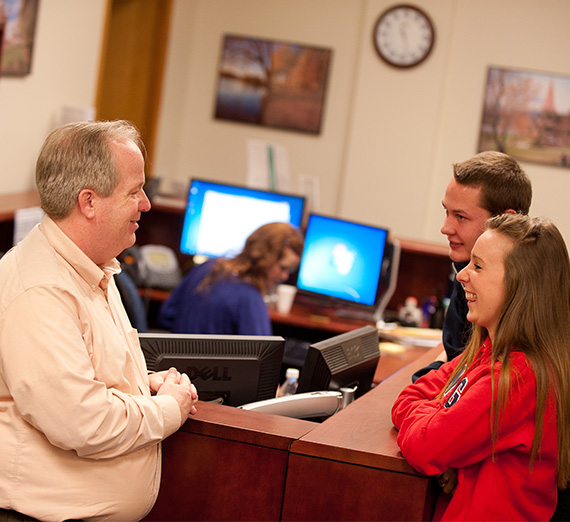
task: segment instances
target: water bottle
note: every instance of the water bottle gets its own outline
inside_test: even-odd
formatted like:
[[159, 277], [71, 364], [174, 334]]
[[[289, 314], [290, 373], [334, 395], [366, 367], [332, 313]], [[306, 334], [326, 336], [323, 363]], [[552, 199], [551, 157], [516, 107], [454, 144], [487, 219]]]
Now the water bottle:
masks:
[[284, 382], [279, 388], [277, 395], [279, 397], [291, 395], [295, 394], [298, 386], [299, 369], [295, 368], [288, 368], [286, 371], [286, 377]]

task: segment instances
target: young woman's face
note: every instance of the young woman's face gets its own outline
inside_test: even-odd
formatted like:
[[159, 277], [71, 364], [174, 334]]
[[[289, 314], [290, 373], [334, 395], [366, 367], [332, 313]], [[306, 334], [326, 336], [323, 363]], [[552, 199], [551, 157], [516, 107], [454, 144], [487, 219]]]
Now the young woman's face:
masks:
[[299, 264], [300, 258], [294, 251], [289, 248], [286, 248], [281, 259], [268, 270], [267, 275], [267, 284], [269, 289], [275, 288], [278, 285], [285, 282], [289, 277], [297, 268]]
[[457, 279], [463, 284], [469, 310], [466, 318], [471, 322], [487, 329], [492, 340], [493, 340], [501, 308], [505, 298], [505, 267], [504, 263], [506, 255], [511, 251], [514, 245], [513, 240], [493, 230], [487, 230], [476, 241], [472, 251], [470, 264], [457, 275]]

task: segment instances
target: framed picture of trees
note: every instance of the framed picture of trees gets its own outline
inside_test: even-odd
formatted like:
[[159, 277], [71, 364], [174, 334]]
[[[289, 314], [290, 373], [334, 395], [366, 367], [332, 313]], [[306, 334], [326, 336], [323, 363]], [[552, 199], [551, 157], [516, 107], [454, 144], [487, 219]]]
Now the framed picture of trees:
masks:
[[507, 153], [518, 160], [539, 163], [570, 167], [570, 77], [561, 75], [496, 67], [489, 67], [488, 72], [478, 150], [496, 150]]
[[215, 118], [316, 134], [320, 133], [323, 116], [326, 86], [332, 51], [328, 49], [285, 42], [230, 35], [224, 35], [220, 60], [215, 109]]
[[23, 76], [30, 73], [39, 0], [0, 0], [0, 24], [3, 28], [3, 33], [2, 50], [0, 62], [0, 74], [4, 76]]

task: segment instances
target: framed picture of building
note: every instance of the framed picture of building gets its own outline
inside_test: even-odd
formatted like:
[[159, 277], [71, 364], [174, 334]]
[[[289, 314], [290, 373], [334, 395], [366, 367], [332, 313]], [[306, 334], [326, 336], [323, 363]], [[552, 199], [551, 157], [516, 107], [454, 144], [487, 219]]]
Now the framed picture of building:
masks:
[[219, 65], [218, 81], [215, 106], [215, 118], [316, 134], [320, 133], [323, 117], [326, 86], [332, 51], [328, 49], [286, 42], [231, 35], [224, 35]]
[[496, 150], [507, 153], [518, 160], [539, 163], [570, 167], [570, 76], [496, 67], [489, 67], [488, 72], [478, 150]]
[[29, 74], [31, 70], [31, 65], [35, 31], [39, 0], [0, 0], [0, 7], [4, 21], [4, 25], [1, 60], [0, 65], [0, 74], [4, 75], [21, 76]]

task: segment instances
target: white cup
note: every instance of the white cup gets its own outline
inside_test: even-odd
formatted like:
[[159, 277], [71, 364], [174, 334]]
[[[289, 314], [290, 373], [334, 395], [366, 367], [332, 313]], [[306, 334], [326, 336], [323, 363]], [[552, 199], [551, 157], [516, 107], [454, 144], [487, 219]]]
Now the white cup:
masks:
[[292, 307], [297, 290], [296, 286], [285, 284], [281, 284], [277, 286], [277, 312], [284, 314], [288, 314]]

